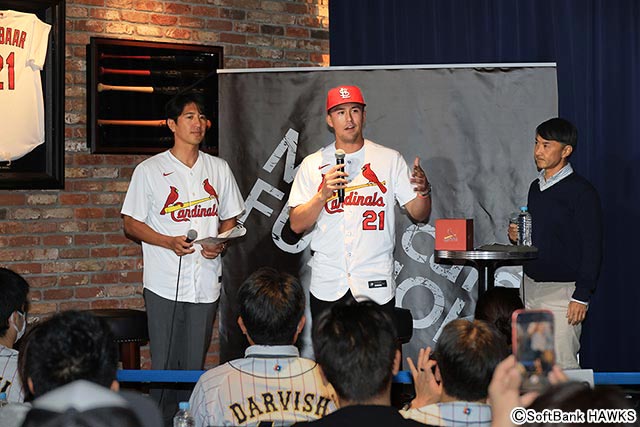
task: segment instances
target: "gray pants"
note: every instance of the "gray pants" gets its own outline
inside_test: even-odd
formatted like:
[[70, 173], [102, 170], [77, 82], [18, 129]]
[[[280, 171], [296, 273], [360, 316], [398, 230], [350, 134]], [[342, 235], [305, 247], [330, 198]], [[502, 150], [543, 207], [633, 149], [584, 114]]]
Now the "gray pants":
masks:
[[[143, 294], [148, 320], [148, 326], [152, 364], [152, 370], [202, 370], [211, 339], [218, 301], [211, 303], [193, 303], [177, 302], [163, 298], [144, 288]], [[188, 390], [164, 389], [151, 389], [150, 394], [158, 403], [163, 413], [166, 426], [178, 410], [178, 401], [188, 401], [191, 393], [192, 384]], [[175, 305], [175, 317], [173, 315]], [[170, 337], [173, 323], [173, 331]]]
[[554, 318], [554, 341], [557, 364], [564, 369], [580, 369], [577, 356], [580, 346], [581, 324], [575, 325], [570, 325], [566, 317], [568, 306], [575, 288], [575, 282], [537, 282], [525, 275], [521, 289], [521, 296], [527, 309], [546, 309], [552, 311]]

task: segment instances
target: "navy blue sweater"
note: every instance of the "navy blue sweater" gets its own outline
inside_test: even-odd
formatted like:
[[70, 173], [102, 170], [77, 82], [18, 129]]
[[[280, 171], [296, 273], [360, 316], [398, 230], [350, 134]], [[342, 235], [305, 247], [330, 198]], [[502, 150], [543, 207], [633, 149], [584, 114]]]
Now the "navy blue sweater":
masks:
[[602, 215], [599, 197], [594, 187], [584, 178], [574, 172], [541, 193], [537, 179], [531, 184], [528, 196], [528, 207], [532, 217], [533, 225], [532, 236], [533, 244], [539, 250], [537, 259], [525, 263], [523, 272], [536, 281], [576, 282], [576, 289], [572, 297], [580, 301], [588, 302], [595, 289], [600, 270], [602, 255]]

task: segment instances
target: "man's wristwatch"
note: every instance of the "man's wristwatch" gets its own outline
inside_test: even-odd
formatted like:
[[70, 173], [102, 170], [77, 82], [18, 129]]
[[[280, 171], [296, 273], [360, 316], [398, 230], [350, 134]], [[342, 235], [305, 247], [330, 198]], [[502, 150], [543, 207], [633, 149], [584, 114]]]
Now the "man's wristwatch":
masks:
[[417, 193], [418, 197], [422, 198], [423, 199], [429, 198], [431, 195], [432, 190], [432, 186], [428, 181], [427, 183], [427, 187], [426, 191]]

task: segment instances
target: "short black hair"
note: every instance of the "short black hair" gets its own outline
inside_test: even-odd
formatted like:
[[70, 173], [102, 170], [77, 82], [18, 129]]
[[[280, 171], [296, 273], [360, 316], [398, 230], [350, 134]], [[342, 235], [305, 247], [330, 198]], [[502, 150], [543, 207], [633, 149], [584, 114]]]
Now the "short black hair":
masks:
[[496, 366], [506, 357], [507, 351], [500, 334], [492, 325], [480, 320], [470, 321], [463, 319], [455, 319], [444, 327], [435, 347], [435, 356], [441, 376], [444, 391], [453, 398], [464, 401], [478, 401], [487, 397], [489, 384]]
[[523, 309], [524, 305], [521, 299], [517, 288], [508, 288], [499, 286], [494, 287], [483, 293], [478, 299], [475, 310], [475, 319], [485, 321], [494, 326], [502, 335], [508, 351], [511, 351], [511, 343], [512, 339], [511, 324], [512, 313], [518, 309]]
[[29, 285], [23, 277], [13, 271], [6, 268], [0, 268], [0, 336], [4, 336], [9, 328], [9, 319], [12, 313], [16, 311], [26, 311], [27, 301], [27, 297], [29, 290]]
[[57, 314], [35, 327], [29, 335], [24, 351], [24, 360], [22, 365], [21, 378], [25, 385], [30, 377], [34, 385], [33, 395], [38, 397], [51, 390], [79, 379], [87, 380], [108, 388], [116, 378], [117, 364], [117, 349], [112, 332], [106, 321], [86, 311], [75, 311], [71, 310]]
[[176, 122], [186, 106], [192, 103], [196, 104], [198, 111], [206, 116], [206, 104], [203, 96], [197, 93], [189, 92], [181, 93], [171, 98], [165, 105], [165, 111], [167, 119], [171, 119]]
[[353, 402], [366, 402], [384, 392], [391, 383], [396, 352], [399, 348], [396, 329], [391, 318], [382, 307], [371, 301], [365, 301], [358, 303], [336, 303], [322, 313], [318, 319], [314, 319], [314, 326], [312, 335], [315, 358], [322, 368], [326, 378], [331, 384], [340, 398]]
[[578, 133], [576, 127], [570, 122], [562, 118], [552, 118], [540, 124], [536, 129], [536, 134], [546, 140], [555, 141], [572, 146], [575, 150], [578, 140]]
[[295, 336], [299, 322], [304, 314], [305, 306], [305, 296], [303, 288], [297, 279], [290, 274], [278, 271], [270, 267], [261, 267], [247, 278], [238, 290], [239, 313], [250, 337], [258, 345], [291, 345]]

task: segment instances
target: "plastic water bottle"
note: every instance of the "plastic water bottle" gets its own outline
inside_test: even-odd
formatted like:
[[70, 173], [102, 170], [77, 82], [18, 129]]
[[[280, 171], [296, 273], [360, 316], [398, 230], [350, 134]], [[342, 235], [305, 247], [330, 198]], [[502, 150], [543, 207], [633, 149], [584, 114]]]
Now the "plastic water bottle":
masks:
[[8, 405], [7, 394], [4, 392], [0, 392], [0, 408], [4, 407], [4, 406]]
[[193, 417], [189, 411], [190, 407], [189, 402], [179, 402], [179, 410], [176, 414], [173, 419], [173, 427], [195, 427], [195, 421]]
[[524, 246], [532, 246], [532, 219], [531, 215], [528, 211], [527, 206], [520, 207], [520, 212], [518, 216], [518, 239], [517, 244]]

